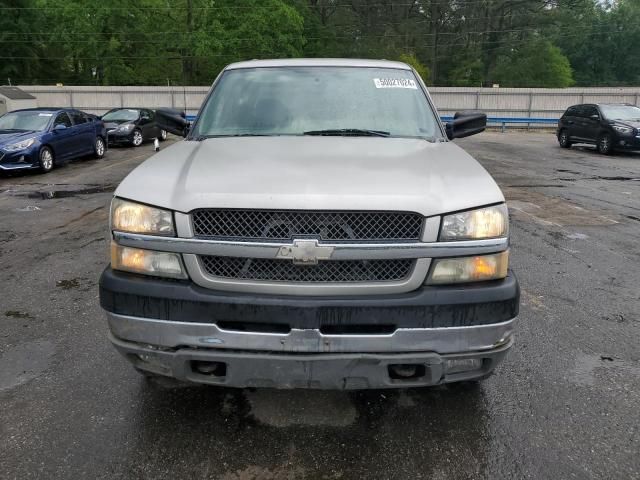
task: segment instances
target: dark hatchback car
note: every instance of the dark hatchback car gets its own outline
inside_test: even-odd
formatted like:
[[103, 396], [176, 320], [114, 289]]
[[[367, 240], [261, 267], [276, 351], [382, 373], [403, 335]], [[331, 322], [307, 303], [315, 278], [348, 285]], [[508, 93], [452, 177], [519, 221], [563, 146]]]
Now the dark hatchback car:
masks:
[[0, 116], [0, 171], [38, 169], [46, 173], [55, 166], [69, 160], [87, 155], [102, 158], [106, 151], [106, 132], [103, 122], [96, 117], [74, 109], [40, 108], [13, 111]]
[[125, 144], [137, 147], [141, 145], [146, 141], [157, 139], [164, 141], [167, 137], [167, 132], [159, 127], [156, 121], [155, 111], [150, 109], [138, 108], [120, 108], [111, 110], [104, 115], [102, 119], [106, 126], [109, 144]]
[[558, 140], [561, 147], [569, 148], [576, 143], [584, 143], [596, 145], [599, 152], [603, 154], [609, 154], [616, 150], [640, 150], [640, 108], [627, 104], [584, 104], [569, 107], [560, 119], [557, 132]]

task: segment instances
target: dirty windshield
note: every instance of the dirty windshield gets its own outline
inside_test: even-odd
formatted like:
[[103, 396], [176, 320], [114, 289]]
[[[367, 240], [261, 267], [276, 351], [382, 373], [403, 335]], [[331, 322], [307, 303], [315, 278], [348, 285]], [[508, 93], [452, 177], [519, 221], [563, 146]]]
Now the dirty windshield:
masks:
[[615, 120], [640, 121], [640, 108], [634, 106], [628, 105], [601, 105], [601, 109], [604, 115], [608, 119]]
[[434, 113], [412, 71], [399, 69], [383, 68], [327, 67], [286, 68], [281, 67], [230, 70], [224, 73], [205, 106], [193, 132], [193, 137], [273, 135], [381, 136], [422, 138], [432, 142], [442, 136]]
[[121, 109], [115, 110], [109, 112], [103, 116], [102, 120], [108, 122], [123, 122], [134, 121], [138, 119], [139, 115], [139, 111], [135, 109]]
[[0, 118], [0, 130], [36, 131], [40, 131], [45, 130], [53, 114], [54, 113], [49, 112], [33, 111], [19, 111], [6, 114]]

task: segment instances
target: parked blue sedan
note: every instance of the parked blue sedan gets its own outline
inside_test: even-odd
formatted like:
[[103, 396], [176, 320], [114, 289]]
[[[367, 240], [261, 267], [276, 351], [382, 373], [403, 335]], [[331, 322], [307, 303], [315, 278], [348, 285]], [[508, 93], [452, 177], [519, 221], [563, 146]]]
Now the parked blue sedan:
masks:
[[45, 173], [51, 171], [53, 167], [71, 159], [87, 155], [103, 158], [106, 150], [106, 134], [104, 123], [96, 117], [74, 109], [40, 108], [13, 111], [0, 116], [0, 170], [39, 169]]

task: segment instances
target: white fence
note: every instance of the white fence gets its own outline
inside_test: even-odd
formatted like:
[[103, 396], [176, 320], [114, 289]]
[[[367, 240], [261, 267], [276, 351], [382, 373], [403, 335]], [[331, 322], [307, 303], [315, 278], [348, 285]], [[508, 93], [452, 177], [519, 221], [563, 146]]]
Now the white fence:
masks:
[[151, 108], [170, 107], [184, 110], [191, 115], [197, 112], [210, 87], [134, 87], [120, 86], [106, 87], [84, 86], [63, 87], [47, 86], [21, 86], [20, 88], [36, 97], [40, 107], [73, 107], [90, 113], [101, 114], [112, 108], [121, 107], [144, 107]]
[[[429, 90], [442, 116], [450, 115], [460, 110], [481, 110], [491, 117], [516, 117], [559, 118], [564, 110], [569, 106], [580, 103], [628, 103], [640, 106], [640, 88], [583, 88], [549, 89], [485, 88], [433, 87]], [[80, 86], [66, 87], [44, 86], [22, 86], [21, 88], [37, 98], [38, 106], [74, 107], [91, 113], [100, 114], [114, 107], [171, 107], [185, 110], [190, 116], [197, 112], [210, 87], [104, 87]]]
[[569, 106], [584, 103], [627, 103], [640, 106], [640, 87], [628, 88], [569, 88], [565, 89], [513, 88], [459, 88], [435, 87], [430, 89], [434, 101], [441, 115], [451, 115], [457, 111], [470, 109], [483, 111], [490, 117], [513, 117], [546, 118], [558, 119]]

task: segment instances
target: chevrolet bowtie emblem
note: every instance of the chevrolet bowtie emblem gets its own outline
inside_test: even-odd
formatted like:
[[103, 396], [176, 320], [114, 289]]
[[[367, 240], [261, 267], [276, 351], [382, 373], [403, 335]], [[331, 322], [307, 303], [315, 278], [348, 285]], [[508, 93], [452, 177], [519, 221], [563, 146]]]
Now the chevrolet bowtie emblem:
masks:
[[282, 246], [278, 252], [277, 258], [286, 259], [292, 259], [294, 264], [303, 265], [316, 265], [319, 260], [329, 260], [333, 253], [334, 247], [325, 246], [319, 245], [317, 240], [309, 239], [311, 240], [294, 240], [292, 246]]

